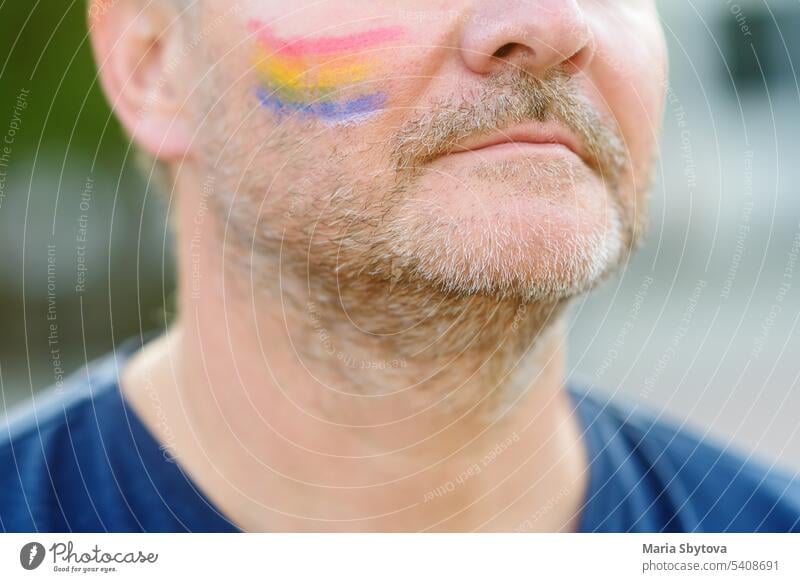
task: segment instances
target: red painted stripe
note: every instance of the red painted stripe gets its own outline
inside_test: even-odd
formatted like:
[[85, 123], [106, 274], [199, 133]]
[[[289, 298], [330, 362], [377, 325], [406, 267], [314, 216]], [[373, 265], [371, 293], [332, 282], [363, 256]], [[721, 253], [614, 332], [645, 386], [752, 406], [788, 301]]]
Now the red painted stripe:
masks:
[[250, 29], [255, 32], [259, 41], [264, 47], [277, 54], [294, 57], [302, 57], [312, 55], [329, 55], [335, 53], [341, 53], [354, 52], [399, 39], [404, 35], [405, 30], [402, 26], [385, 27], [345, 36], [309, 38], [305, 37], [285, 38], [277, 37], [269, 26], [254, 19], [249, 25]]

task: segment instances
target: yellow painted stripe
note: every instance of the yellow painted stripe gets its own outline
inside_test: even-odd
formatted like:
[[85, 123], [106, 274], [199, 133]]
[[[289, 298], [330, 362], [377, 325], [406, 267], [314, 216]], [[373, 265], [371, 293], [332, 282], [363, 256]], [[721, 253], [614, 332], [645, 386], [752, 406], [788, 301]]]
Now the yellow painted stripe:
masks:
[[332, 87], [360, 82], [368, 77], [373, 67], [371, 63], [362, 59], [339, 59], [325, 63], [311, 63], [306, 60], [281, 58], [261, 55], [256, 55], [256, 67], [260, 73], [276, 84], [296, 89], [311, 89], [317, 87]]

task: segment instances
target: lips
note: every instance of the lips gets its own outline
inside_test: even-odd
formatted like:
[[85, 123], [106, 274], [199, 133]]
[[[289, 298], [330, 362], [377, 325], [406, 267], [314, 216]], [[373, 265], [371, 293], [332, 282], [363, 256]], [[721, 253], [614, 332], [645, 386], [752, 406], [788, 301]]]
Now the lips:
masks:
[[582, 159], [588, 165], [591, 161], [588, 155], [581, 146], [580, 142], [573, 133], [558, 123], [547, 122], [545, 123], [532, 123], [515, 126], [510, 128], [476, 136], [471, 136], [455, 143], [448, 153], [452, 154], [469, 153], [467, 152], [481, 153], [500, 146], [549, 145], [562, 146]]

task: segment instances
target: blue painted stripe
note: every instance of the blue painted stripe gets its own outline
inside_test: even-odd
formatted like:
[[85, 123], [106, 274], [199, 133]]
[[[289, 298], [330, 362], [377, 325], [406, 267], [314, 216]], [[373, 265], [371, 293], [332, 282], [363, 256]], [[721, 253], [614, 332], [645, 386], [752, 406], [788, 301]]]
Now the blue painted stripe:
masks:
[[387, 99], [386, 93], [378, 92], [357, 97], [352, 99], [337, 101], [321, 101], [313, 103], [285, 102], [267, 88], [259, 86], [256, 91], [258, 98], [262, 105], [281, 115], [296, 113], [315, 117], [328, 122], [344, 121], [380, 110], [385, 106]]

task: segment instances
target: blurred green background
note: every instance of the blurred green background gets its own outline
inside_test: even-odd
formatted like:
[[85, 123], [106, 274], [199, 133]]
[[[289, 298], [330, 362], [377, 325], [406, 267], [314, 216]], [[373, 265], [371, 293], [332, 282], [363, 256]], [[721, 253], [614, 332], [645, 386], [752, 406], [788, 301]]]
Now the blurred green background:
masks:
[[58, 0], [38, 2], [16, 0], [0, 4], [0, 140], [10, 139], [0, 195], [0, 239], [3, 251], [0, 263], [0, 365], [5, 400], [14, 401], [57, 379], [59, 367], [68, 372], [109, 350], [113, 344], [142, 330], [163, 328], [166, 316], [162, 306], [169, 302], [173, 281], [160, 197], [151, 194], [132, 157], [127, 141], [113, 117], [97, 82], [96, 71], [86, 36], [85, 2]]
[[[570, 375], [688, 420], [702, 430], [770, 455], [800, 470], [800, 332], [800, 262], [800, 162], [800, 3], [796, 0], [664, 0], [659, 3], [671, 56], [670, 92], [665, 113], [661, 163], [652, 202], [652, 232], [643, 249], [618, 277], [574, 306], [570, 322]], [[0, 0], [0, 141], [11, 136], [13, 142], [0, 155], [0, 413], [97, 356], [129, 336], [166, 327], [174, 281], [168, 234], [161, 199], [141, 176], [98, 87], [86, 35], [83, 1]]]

